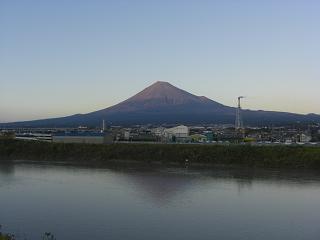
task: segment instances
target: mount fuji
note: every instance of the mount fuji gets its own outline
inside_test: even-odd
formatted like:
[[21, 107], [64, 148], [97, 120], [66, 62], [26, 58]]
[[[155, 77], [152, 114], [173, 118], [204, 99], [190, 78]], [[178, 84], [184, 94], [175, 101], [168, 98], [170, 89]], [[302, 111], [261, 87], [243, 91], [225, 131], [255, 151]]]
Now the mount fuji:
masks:
[[[0, 126], [5, 127], [76, 127], [80, 125], [93, 126], [100, 126], [104, 118], [108, 124], [117, 125], [152, 124], [206, 124], [210, 123], [219, 124], [233, 124], [235, 120], [236, 109], [219, 103], [203, 96], [197, 96], [176, 87], [167, 82], [158, 81], [130, 98], [113, 106], [100, 110], [84, 114], [78, 114], [65, 117], [29, 121], [8, 123], [2, 123]], [[312, 114], [307, 115], [284, 112], [243, 110], [242, 113], [245, 124], [255, 125], [259, 126], [271, 124], [275, 125], [288, 124], [298, 122], [320, 122], [320, 115]]]

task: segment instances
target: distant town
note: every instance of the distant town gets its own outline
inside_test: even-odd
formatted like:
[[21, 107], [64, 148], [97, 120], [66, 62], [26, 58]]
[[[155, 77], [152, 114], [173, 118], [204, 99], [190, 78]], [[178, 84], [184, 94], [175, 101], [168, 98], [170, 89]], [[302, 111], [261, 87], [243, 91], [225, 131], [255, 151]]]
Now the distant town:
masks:
[[80, 126], [76, 128], [30, 128], [0, 129], [0, 138], [8, 138], [20, 140], [39, 141], [62, 143], [80, 143], [99, 144], [122, 143], [174, 143], [197, 144], [269, 144], [300, 145], [320, 145], [320, 124], [307, 124], [297, 123], [286, 126], [244, 127], [238, 128], [230, 124], [194, 125], [190, 126], [182, 125], [137, 125], [129, 127], [113, 126], [107, 126], [103, 120], [100, 128], [91, 128], [84, 126]]

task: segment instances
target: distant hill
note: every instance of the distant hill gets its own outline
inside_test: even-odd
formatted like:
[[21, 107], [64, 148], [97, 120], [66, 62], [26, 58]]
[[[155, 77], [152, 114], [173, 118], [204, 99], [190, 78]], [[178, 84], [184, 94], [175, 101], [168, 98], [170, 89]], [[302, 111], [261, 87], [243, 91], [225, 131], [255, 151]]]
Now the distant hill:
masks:
[[[176, 87], [167, 82], [162, 82], [158, 81], [132, 97], [120, 103], [108, 108], [85, 114], [78, 114], [60, 118], [56, 118], [22, 122], [6, 123], [0, 124], [0, 126], [13, 127], [76, 127], [80, 125], [93, 126], [100, 126], [104, 118], [108, 124], [117, 125], [146, 124], [162, 124], [166, 123], [171, 124], [200, 124], [204, 123], [231, 124], [235, 123], [235, 108], [224, 105], [202, 96], [197, 96]], [[243, 110], [243, 117], [245, 124], [258, 125], [274, 124], [277, 125], [299, 122], [320, 122], [320, 115], [312, 114], [305, 115], [283, 112]]]

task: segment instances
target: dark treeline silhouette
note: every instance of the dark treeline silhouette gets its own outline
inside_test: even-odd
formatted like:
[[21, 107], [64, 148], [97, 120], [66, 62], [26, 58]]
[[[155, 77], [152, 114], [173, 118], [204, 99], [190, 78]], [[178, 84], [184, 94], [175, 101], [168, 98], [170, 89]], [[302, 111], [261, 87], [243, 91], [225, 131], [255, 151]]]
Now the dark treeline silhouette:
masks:
[[288, 146], [266, 146], [232, 145], [227, 146], [219, 145], [204, 145], [182, 144], [114, 144], [106, 145], [84, 144], [68, 144], [56, 143], [36, 142], [12, 140], [0, 140], [0, 160], [4, 161], [11, 160], [55, 161], [68, 161], [89, 164], [96, 164], [105, 163], [118, 160], [129, 161], [137, 161], [147, 163], [157, 162], [166, 163], [176, 163], [192, 165], [202, 164], [217, 165], [237, 165], [255, 167], [279, 167], [320, 169], [320, 147]]

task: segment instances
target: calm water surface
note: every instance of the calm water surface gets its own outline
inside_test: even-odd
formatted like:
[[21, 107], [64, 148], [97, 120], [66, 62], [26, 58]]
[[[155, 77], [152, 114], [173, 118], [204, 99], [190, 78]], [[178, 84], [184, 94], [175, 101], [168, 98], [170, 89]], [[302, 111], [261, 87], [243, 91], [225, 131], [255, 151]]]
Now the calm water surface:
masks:
[[144, 167], [89, 168], [73, 166], [16, 163], [9, 165], [0, 165], [0, 222], [6, 232], [14, 232], [21, 239], [40, 239], [41, 233], [48, 231], [54, 233], [58, 240], [63, 239], [135, 239], [140, 240], [175, 239], [226, 239], [231, 240], [266, 239], [316, 240], [320, 239], [320, 173], [304, 171], [292, 171], [228, 169], [197, 170], [173, 168], [159, 168], [151, 170]]

